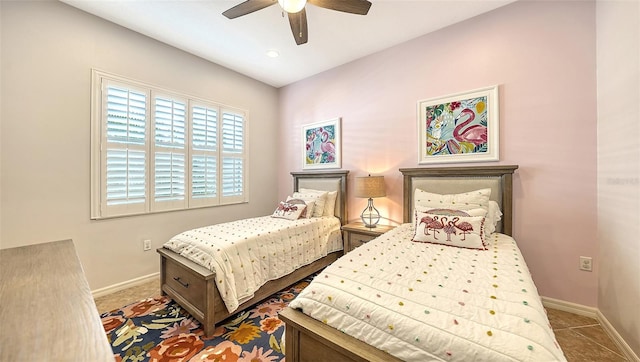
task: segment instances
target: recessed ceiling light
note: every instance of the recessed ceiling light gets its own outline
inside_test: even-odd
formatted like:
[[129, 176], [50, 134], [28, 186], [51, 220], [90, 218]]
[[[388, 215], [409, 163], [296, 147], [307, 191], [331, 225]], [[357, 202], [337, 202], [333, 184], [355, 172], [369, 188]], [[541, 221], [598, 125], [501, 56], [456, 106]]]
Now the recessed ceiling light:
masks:
[[271, 49], [266, 52], [266, 54], [268, 57], [275, 58], [279, 56], [279, 52], [276, 50]]

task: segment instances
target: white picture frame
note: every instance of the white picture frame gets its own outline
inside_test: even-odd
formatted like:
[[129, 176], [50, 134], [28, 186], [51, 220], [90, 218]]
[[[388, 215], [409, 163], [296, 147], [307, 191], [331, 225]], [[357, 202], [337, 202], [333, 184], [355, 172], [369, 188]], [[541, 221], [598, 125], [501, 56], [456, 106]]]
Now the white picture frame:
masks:
[[303, 161], [302, 169], [332, 169], [341, 168], [341, 118], [335, 118], [330, 120], [304, 125], [302, 126], [303, 152], [302, 151]]
[[418, 101], [417, 110], [419, 141], [419, 164], [499, 161], [499, 101], [498, 85], [489, 87]]

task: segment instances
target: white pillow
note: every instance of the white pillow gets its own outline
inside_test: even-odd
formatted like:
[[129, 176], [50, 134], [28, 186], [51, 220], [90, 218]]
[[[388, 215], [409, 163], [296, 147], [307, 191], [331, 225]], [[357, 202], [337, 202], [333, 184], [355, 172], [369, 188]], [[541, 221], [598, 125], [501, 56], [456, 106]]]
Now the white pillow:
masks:
[[307, 200], [307, 201], [300, 199], [295, 199], [290, 196], [288, 196], [286, 200], [286, 202], [296, 204], [304, 203], [307, 206], [301, 215], [300, 218], [304, 218], [308, 219], [312, 217], [313, 210], [315, 205], [315, 201], [313, 200]]
[[315, 205], [313, 209], [312, 217], [319, 217], [323, 216], [327, 196], [327, 192], [317, 193], [319, 192], [301, 192], [299, 191], [294, 193], [292, 196], [294, 198], [301, 199], [305, 201], [314, 201]]
[[297, 204], [286, 202], [281, 201], [276, 209], [271, 216], [277, 218], [282, 218], [290, 220], [297, 220], [305, 210], [307, 206], [303, 204]]
[[325, 204], [324, 216], [335, 216], [335, 207], [337, 199], [337, 191], [331, 191], [333, 192], [328, 192], [327, 197], [327, 201]]
[[484, 232], [485, 216], [451, 216], [419, 212], [415, 210], [415, 233], [412, 240], [416, 242], [423, 242], [447, 245], [471, 249], [486, 250]]
[[496, 201], [490, 200], [489, 203], [489, 209], [486, 217], [487, 219], [485, 226], [485, 235], [489, 235], [495, 232], [498, 221], [500, 221], [503, 214], [500, 209], [499, 205]]
[[482, 208], [488, 212], [490, 193], [491, 195], [491, 189], [487, 188], [459, 194], [438, 194], [432, 193], [419, 189], [415, 189], [414, 196], [414, 202], [415, 208], [421, 207], [425, 208], [438, 209], [442, 208], [447, 209], [468, 210], [478, 208]]
[[330, 191], [330, 192], [319, 190], [300, 188], [298, 192], [309, 193], [315, 193], [319, 194], [326, 193], [327, 195], [323, 216], [335, 216], [335, 206], [337, 198], [337, 191]]

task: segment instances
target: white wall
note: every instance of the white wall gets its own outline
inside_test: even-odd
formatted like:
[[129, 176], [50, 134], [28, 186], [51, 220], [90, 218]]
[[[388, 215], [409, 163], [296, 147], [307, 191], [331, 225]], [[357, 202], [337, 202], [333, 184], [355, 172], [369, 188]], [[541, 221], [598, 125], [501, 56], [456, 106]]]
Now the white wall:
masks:
[[640, 353], [640, 100], [640, 4], [637, 0], [625, 1], [599, 0], [596, 6], [598, 90], [598, 238], [600, 250], [598, 296], [598, 308], [638, 356]]
[[[154, 251], [142, 252], [142, 239], [151, 238], [154, 250], [171, 236], [185, 229], [243, 217], [269, 214], [276, 203], [276, 195], [263, 192], [276, 188], [277, 135], [278, 93], [274, 88], [56, 1], [0, 1], [2, 46], [1, 63], [1, 164], [0, 247], [6, 248], [63, 239], [73, 239], [90, 285], [93, 290], [154, 273], [159, 272], [159, 255]], [[90, 220], [90, 68], [95, 68], [249, 110], [249, 191], [249, 204], [95, 221]]]
[[[599, 260], [596, 233], [596, 110], [595, 3], [591, 1], [519, 1], [281, 88], [281, 135], [292, 142], [284, 143], [280, 177], [280, 196], [288, 191], [284, 170], [299, 168], [302, 163], [302, 153], [296, 152], [301, 142], [301, 124], [342, 116], [342, 165], [354, 177], [369, 173], [386, 176], [387, 196], [374, 201], [382, 215], [396, 222], [402, 221], [402, 176], [397, 169], [403, 167], [430, 167], [417, 164], [418, 155], [416, 103], [421, 100], [498, 84], [500, 92], [500, 163], [520, 165], [514, 176], [514, 234], [541, 295], [593, 307], [597, 305], [597, 274], [579, 270], [579, 256], [584, 255]], [[365, 199], [350, 198], [349, 215], [355, 220], [366, 205]]]

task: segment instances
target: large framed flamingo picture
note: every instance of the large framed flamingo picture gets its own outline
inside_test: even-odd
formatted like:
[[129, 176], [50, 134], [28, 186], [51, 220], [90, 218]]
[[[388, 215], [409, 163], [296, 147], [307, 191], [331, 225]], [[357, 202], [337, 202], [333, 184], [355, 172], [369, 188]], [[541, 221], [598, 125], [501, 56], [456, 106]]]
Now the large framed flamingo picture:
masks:
[[418, 101], [419, 157], [419, 164], [443, 163], [499, 161], [499, 146], [498, 85], [476, 90]]
[[341, 118], [336, 118], [329, 120], [306, 125], [302, 126], [304, 143], [303, 152], [303, 169], [328, 169], [341, 167]]

